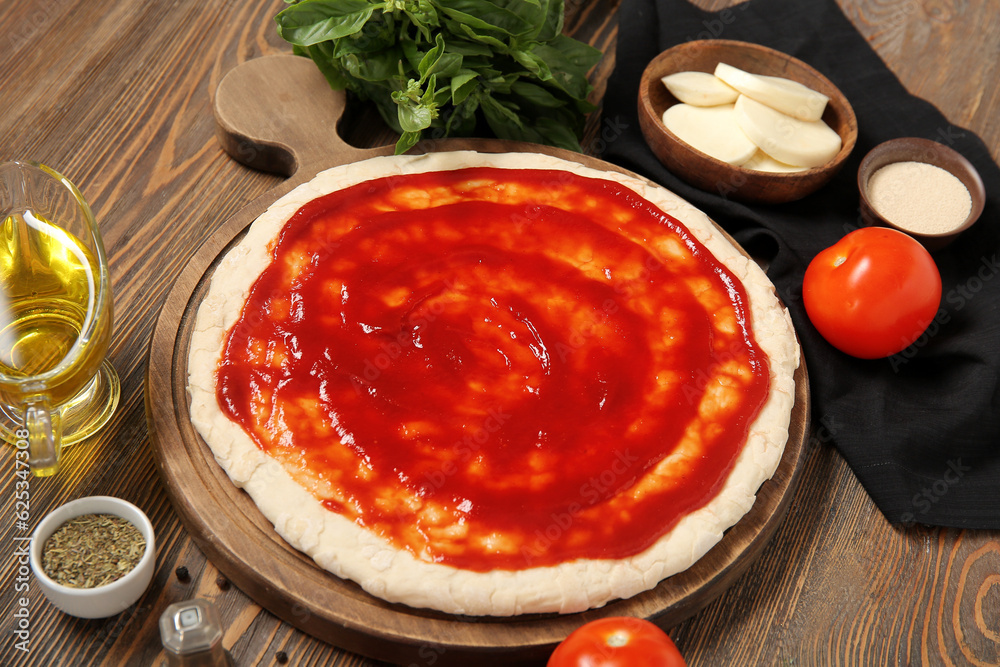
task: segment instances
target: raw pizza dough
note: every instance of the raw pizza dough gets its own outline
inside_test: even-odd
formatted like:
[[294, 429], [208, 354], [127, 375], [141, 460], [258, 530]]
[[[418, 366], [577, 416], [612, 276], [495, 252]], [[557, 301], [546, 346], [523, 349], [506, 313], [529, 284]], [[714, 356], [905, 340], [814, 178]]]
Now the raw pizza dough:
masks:
[[[325, 171], [280, 198], [252, 224], [246, 236], [220, 262], [197, 314], [188, 363], [192, 422], [234, 484], [246, 491], [282, 538], [334, 575], [357, 582], [367, 592], [384, 600], [456, 614], [502, 616], [545, 612], [574, 613], [638, 594], [696, 563], [751, 508], [759, 485], [771, 477], [783, 454], [795, 392], [794, 375], [800, 355], [790, 319], [762, 270], [735, 248], [703, 213], [665, 189], [624, 174], [594, 170], [580, 164], [540, 154], [488, 154], [464, 151], [413, 156], [379, 157]], [[472, 166], [485, 166], [509, 169], [557, 169], [621, 183], [683, 223], [741, 282], [748, 295], [755, 339], [770, 360], [769, 397], [749, 430], [749, 437], [721, 491], [708, 504], [682, 518], [674, 528], [641, 554], [619, 560], [581, 560], [519, 570], [469, 571], [423, 560], [324, 507], [220, 410], [216, 397], [216, 373], [227, 333], [240, 316], [252, 284], [271, 260], [268, 247], [290, 216], [304, 204], [324, 194], [386, 175], [452, 170]]]

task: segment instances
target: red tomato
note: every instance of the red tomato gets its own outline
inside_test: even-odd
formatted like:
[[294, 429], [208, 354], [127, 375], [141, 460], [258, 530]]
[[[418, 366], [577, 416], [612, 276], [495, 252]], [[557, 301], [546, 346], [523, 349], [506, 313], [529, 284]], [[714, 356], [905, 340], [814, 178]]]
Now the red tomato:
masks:
[[851, 232], [835, 244], [819, 253], [808, 266], [803, 280], [803, 299], [808, 316], [821, 335], [836, 348], [855, 357], [873, 359], [889, 356], [905, 349], [920, 337], [935, 317], [940, 305], [942, 286], [939, 270], [927, 250], [911, 236], [889, 228], [866, 227]]
[[653, 623], [639, 618], [627, 617], [608, 617], [587, 623], [577, 629], [559, 644], [547, 663], [547, 667], [686, 667], [685, 660], [668, 635]]

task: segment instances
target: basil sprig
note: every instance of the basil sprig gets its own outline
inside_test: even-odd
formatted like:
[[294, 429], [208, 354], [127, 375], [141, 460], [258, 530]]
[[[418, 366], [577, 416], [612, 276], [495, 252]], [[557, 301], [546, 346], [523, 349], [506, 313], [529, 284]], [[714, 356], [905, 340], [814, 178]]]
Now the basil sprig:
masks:
[[293, 45], [294, 52], [312, 59], [334, 89], [346, 89], [373, 103], [387, 124], [401, 134], [394, 151], [402, 154], [425, 137], [478, 136], [489, 133], [499, 138], [545, 144], [579, 151], [586, 114], [595, 108], [586, 99], [592, 88], [586, 75], [601, 56], [601, 51], [563, 35], [564, 0], [288, 0], [290, 6], [275, 16], [279, 35]]

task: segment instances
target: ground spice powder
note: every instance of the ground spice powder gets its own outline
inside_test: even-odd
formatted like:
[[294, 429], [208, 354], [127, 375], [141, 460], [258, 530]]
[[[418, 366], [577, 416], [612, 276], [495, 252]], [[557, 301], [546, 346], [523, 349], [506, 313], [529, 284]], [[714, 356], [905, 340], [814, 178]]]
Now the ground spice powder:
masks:
[[868, 182], [868, 195], [874, 209], [883, 217], [898, 227], [917, 233], [930, 234], [948, 233], [963, 224], [971, 212], [972, 203], [969, 191], [959, 179], [944, 169], [930, 164], [912, 161], [887, 164], [874, 172]]
[[61, 585], [78, 588], [92, 588], [109, 584], [130, 572], [140, 561], [145, 551], [146, 541], [140, 530], [126, 519], [110, 514], [86, 514], [71, 519], [65, 523], [46, 540], [42, 552], [42, 562], [44, 573]]

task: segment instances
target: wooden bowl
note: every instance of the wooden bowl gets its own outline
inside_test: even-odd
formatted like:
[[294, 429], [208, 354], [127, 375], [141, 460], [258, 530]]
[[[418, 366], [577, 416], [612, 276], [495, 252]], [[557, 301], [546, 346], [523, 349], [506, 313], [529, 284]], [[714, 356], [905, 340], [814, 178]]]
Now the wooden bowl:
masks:
[[[890, 227], [911, 235], [919, 241], [929, 250], [936, 250], [944, 247], [973, 225], [982, 213], [985, 203], [985, 189], [979, 174], [973, 165], [960, 153], [938, 142], [922, 138], [904, 137], [883, 142], [871, 150], [863, 159], [858, 170], [858, 186], [860, 194], [860, 207], [862, 219], [868, 224]], [[970, 194], [971, 210], [966, 219], [946, 230], [933, 232], [915, 230], [895, 223], [880, 214], [873, 205], [869, 195], [869, 183], [872, 175], [881, 168], [893, 163], [909, 161], [927, 163], [945, 170], [960, 180]]]
[[[649, 63], [642, 75], [638, 96], [640, 127], [647, 142], [658, 159], [675, 175], [698, 188], [729, 198], [746, 202], [779, 203], [801, 199], [825, 185], [840, 169], [856, 144], [858, 130], [856, 117], [848, 100], [826, 77], [802, 61], [770, 48], [751, 43], [728, 40], [701, 40], [680, 44], [661, 53]], [[734, 166], [705, 154], [682, 141], [662, 124], [662, 115], [666, 109], [679, 102], [662, 83], [662, 77], [682, 71], [699, 71], [712, 73], [720, 62], [756, 74], [784, 77], [798, 82], [830, 97], [822, 118], [841, 137], [842, 145], [837, 155], [825, 165], [798, 172], [780, 173], [764, 172]]]

